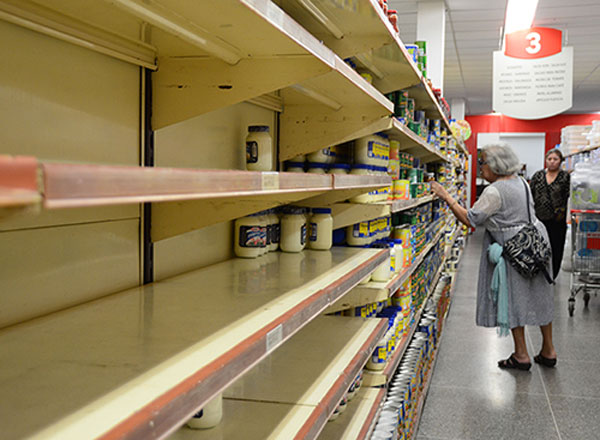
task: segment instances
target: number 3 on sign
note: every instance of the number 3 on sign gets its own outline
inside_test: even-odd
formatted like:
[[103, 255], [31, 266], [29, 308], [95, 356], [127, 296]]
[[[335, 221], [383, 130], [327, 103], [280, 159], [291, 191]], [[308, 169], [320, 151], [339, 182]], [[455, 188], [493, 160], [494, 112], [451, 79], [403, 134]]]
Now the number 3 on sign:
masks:
[[526, 48], [526, 51], [530, 54], [537, 54], [541, 49], [541, 45], [540, 43], [541, 39], [541, 35], [537, 32], [532, 32], [528, 34], [527, 33], [526, 39], [530, 41], [529, 42], [530, 46]]

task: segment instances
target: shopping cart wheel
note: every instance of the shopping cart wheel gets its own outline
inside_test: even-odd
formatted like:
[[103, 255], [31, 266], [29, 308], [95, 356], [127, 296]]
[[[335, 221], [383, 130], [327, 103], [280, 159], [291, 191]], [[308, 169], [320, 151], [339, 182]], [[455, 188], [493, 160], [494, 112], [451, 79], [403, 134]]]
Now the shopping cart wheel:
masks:
[[586, 308], [588, 308], [588, 306], [590, 299], [590, 294], [586, 291], [583, 298], [584, 302], [585, 309]]
[[568, 307], [569, 315], [572, 317], [574, 313], [575, 305], [575, 299], [573, 298], [569, 298], [568, 303]]

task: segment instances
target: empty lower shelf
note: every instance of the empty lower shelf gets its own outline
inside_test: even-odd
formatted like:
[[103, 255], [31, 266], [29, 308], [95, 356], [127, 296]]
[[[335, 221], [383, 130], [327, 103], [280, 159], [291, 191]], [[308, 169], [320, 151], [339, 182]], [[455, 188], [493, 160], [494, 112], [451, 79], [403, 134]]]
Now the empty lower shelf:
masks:
[[327, 423], [325, 427], [319, 436], [319, 440], [362, 440], [368, 437], [372, 429], [387, 391], [383, 388], [374, 388], [363, 386], [357, 393], [353, 400], [347, 404], [347, 409], [335, 420]]
[[254, 260], [235, 259], [149, 285], [132, 289], [2, 330], [0, 336], [0, 392], [4, 398], [0, 419], [4, 438], [21, 438], [39, 434], [41, 438], [94, 438], [105, 435], [109, 438], [149, 438], [160, 437], [185, 420], [191, 409], [203, 404], [249, 369], [345, 293], [386, 258], [387, 250], [336, 248], [330, 251], [306, 251], [296, 254], [272, 253]]
[[322, 316], [308, 325], [281, 348], [265, 359], [224, 392], [224, 418], [217, 427], [205, 430], [193, 430], [184, 426], [170, 438], [180, 440], [237, 439], [253, 440], [274, 439], [315, 439], [322, 429], [386, 330], [387, 326], [386, 320]]

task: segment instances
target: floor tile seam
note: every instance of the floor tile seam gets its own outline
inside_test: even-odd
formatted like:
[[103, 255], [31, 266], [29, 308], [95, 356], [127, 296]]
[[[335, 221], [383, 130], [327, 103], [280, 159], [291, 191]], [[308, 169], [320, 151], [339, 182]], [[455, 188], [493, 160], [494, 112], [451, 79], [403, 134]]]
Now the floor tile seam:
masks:
[[[461, 386], [443, 385], [439, 385], [432, 383], [430, 387], [433, 388], [452, 390], [465, 390], [474, 391], [489, 390], [489, 386], [473, 387]], [[533, 396], [544, 397], [547, 395], [542, 392], [528, 392], [518, 391], [513, 394], [520, 395], [526, 395]]]
[[[536, 371], [539, 376], [541, 380], [542, 386], [551, 415], [557, 435], [559, 440], [562, 440], [562, 438], [554, 412], [544, 379], [543, 375], [541, 372], [541, 370], [537, 368], [533, 370]], [[527, 339], [530, 345], [533, 345], [532, 339], [530, 334], [529, 329], [525, 328], [525, 334]]]
[[550, 393], [548, 394], [550, 398], [565, 398], [576, 399], [594, 401], [600, 401], [600, 396], [596, 397], [592, 396], [579, 395], [569, 394], [560, 394]]

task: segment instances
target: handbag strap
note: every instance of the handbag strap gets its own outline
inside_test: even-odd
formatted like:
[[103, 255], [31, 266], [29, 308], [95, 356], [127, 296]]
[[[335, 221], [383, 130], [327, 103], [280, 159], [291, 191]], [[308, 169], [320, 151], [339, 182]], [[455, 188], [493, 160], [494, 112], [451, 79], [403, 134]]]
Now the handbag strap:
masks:
[[529, 223], [531, 224], [532, 223], [531, 218], [530, 208], [529, 197], [529, 192], [527, 184], [523, 178], [521, 176], [520, 180], [521, 179], [525, 188], [526, 197], [526, 201], [528, 214]]

